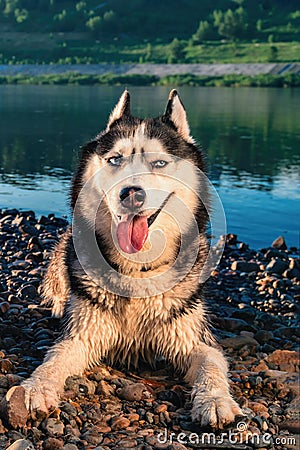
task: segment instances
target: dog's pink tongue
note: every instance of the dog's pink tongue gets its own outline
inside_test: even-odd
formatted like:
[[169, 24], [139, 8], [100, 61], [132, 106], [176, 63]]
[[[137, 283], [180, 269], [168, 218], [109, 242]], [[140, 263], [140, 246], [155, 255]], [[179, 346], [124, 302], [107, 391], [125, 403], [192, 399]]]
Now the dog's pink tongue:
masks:
[[120, 248], [127, 253], [134, 253], [140, 250], [143, 246], [148, 236], [148, 228], [147, 217], [143, 216], [136, 216], [132, 218], [118, 223], [117, 232], [117, 236]]

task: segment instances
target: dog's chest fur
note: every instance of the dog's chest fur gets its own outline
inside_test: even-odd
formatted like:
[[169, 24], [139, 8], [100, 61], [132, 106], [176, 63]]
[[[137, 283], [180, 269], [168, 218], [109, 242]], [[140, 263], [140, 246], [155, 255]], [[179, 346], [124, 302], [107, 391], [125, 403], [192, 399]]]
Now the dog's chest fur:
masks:
[[[91, 349], [96, 355], [99, 351], [107, 357], [110, 362], [118, 361], [128, 366], [137, 364], [139, 356], [152, 363], [157, 356], [162, 355], [169, 359], [167, 348], [175, 348], [178, 342], [177, 364], [180, 368], [180, 360], [184, 358], [185, 354], [190, 352], [195, 344], [194, 337], [200, 335], [211, 343], [211, 335], [206, 326], [202, 304], [193, 299], [183, 307], [181, 299], [177, 299], [173, 291], [156, 297], [128, 299], [116, 298], [107, 299], [107, 304], [110, 300], [110, 307], [103, 308], [100, 304], [96, 305], [82, 300], [77, 296], [72, 298], [72, 312], [69, 320], [72, 324], [72, 335], [77, 336], [84, 330], [92, 330], [96, 334], [98, 329], [107, 329], [107, 333], [110, 337], [110, 343], [104, 341], [97, 343], [102, 348], [96, 349]], [[182, 342], [185, 342], [185, 348], [182, 348]], [[106, 348], [111, 349], [106, 352]], [[104, 299], [102, 294], [102, 303]]]

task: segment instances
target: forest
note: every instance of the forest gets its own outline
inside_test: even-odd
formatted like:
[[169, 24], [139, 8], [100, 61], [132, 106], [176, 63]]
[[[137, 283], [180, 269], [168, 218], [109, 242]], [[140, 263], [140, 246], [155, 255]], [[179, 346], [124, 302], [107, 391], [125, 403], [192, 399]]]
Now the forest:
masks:
[[133, 0], [126, 2], [122, 0], [82, 0], [78, 1], [52, 0], [0, 0], [0, 63], [53, 62], [67, 63], [116, 62], [204, 62], [295, 61], [299, 59], [300, 23], [300, 5], [298, 0], [217, 0], [213, 2], [206, 0], [167, 0], [163, 1]]

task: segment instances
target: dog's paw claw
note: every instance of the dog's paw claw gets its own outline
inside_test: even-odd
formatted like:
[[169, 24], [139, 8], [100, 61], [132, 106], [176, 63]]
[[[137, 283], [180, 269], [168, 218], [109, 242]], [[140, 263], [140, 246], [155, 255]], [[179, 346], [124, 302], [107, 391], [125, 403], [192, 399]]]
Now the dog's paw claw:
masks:
[[192, 413], [192, 417], [193, 421], [198, 421], [201, 426], [210, 426], [214, 428], [222, 428], [226, 425], [234, 421], [235, 417], [242, 414], [241, 410], [237, 403], [229, 396], [218, 397], [202, 396], [204, 395], [197, 396], [197, 394], [194, 398]]
[[37, 411], [43, 414], [48, 414], [49, 410], [58, 406], [59, 401], [57, 392], [53, 384], [47, 380], [44, 381], [29, 379], [21, 383], [25, 390], [25, 404], [28, 411], [31, 415]]

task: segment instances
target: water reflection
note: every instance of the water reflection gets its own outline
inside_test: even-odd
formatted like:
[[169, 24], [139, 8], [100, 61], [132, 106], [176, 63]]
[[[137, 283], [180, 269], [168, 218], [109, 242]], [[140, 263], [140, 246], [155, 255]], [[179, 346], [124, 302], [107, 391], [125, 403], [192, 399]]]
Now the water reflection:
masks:
[[[297, 233], [297, 213], [300, 179], [299, 166], [300, 123], [298, 117], [300, 90], [261, 89], [195, 88], [183, 87], [180, 92], [188, 111], [189, 122], [194, 135], [206, 151], [210, 177], [219, 191], [226, 209], [230, 230], [245, 233], [245, 239], [259, 240], [251, 235], [254, 225], [259, 228], [255, 235], [261, 234], [266, 222], [274, 228], [274, 233], [288, 233], [295, 246], [298, 242]], [[69, 180], [77, 160], [79, 147], [103, 128], [114, 103], [122, 91], [122, 87], [26, 86], [0, 86], [0, 206], [33, 207], [42, 212], [65, 212]], [[131, 88], [133, 114], [154, 116], [163, 112], [169, 92], [168, 88], [139, 88]], [[267, 232], [261, 240], [270, 236]]]

